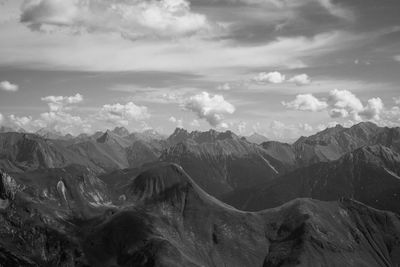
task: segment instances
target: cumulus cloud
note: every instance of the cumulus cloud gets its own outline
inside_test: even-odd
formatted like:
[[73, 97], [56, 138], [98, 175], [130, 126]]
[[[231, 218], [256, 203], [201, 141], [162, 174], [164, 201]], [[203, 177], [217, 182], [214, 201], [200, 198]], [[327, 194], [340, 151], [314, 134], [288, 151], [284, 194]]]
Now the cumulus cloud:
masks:
[[343, 115], [340, 117], [346, 117], [350, 116], [356, 120], [360, 120], [359, 113], [363, 111], [364, 107], [360, 99], [351, 92], [347, 90], [342, 90], [334, 89], [329, 92], [328, 101], [329, 105], [331, 106], [333, 111], [331, 114], [335, 117], [339, 117], [339, 115]]
[[400, 105], [400, 97], [394, 97], [393, 100], [394, 101], [396, 105]]
[[200, 126], [200, 122], [197, 120], [195, 119], [189, 124], [193, 127], [199, 127]]
[[169, 119], [169, 121], [175, 124], [176, 124], [177, 127], [182, 128], [183, 128], [183, 121], [182, 119], [178, 119], [173, 116], [172, 115]]
[[111, 104], [104, 105], [99, 112], [98, 119], [104, 121], [113, 125], [119, 125], [128, 126], [130, 122], [134, 121], [138, 121], [146, 119], [150, 117], [147, 107], [143, 106], [139, 106], [133, 103], [134, 102], [130, 102], [126, 104], [120, 104], [120, 103], [109, 105]]
[[110, 1], [108, 0], [26, 0], [21, 8], [21, 21], [26, 24], [31, 28], [37, 30], [41, 30], [47, 26], [65, 27], [78, 31], [89, 31], [116, 32], [130, 39], [136, 39], [149, 36], [160, 37], [170, 37], [186, 35], [207, 31], [210, 31], [211, 25], [204, 15], [192, 12], [190, 6], [190, 2], [186, 0], [137, 0], [133, 1], [119, 0]]
[[40, 99], [47, 103], [49, 110], [40, 114], [38, 118], [35, 119], [30, 116], [17, 116], [13, 114], [9, 115], [7, 119], [8, 124], [15, 128], [21, 128], [30, 132], [34, 132], [42, 128], [64, 133], [71, 133], [86, 132], [90, 130], [90, 126], [87, 120], [83, 119], [79, 116], [69, 113], [74, 109], [73, 105], [83, 102], [83, 97], [80, 93], [72, 96], [47, 96]]
[[394, 116], [389, 116], [389, 111], [385, 109], [382, 99], [378, 97], [369, 99], [365, 105], [362, 102], [355, 94], [347, 90], [339, 90], [335, 89], [330, 91], [328, 95], [327, 100], [319, 99], [311, 94], [301, 95], [296, 96], [295, 100], [288, 102], [281, 102], [287, 108], [298, 110], [315, 112], [318, 111], [326, 110], [331, 118], [347, 118], [354, 121], [371, 120], [378, 122], [383, 116], [387, 118]]
[[223, 127], [227, 127], [227, 124], [223, 122], [224, 116], [226, 114], [231, 114], [235, 112], [235, 108], [232, 104], [225, 100], [222, 95], [211, 95], [207, 92], [203, 92], [189, 98], [184, 105], [184, 108], [193, 112], [201, 119], [205, 119], [211, 126], [216, 127], [218, 126]]
[[284, 82], [285, 80], [285, 75], [284, 75], [279, 72], [275, 72], [277, 71], [273, 72], [268, 72], [270, 73], [262, 72], [258, 74], [258, 75], [253, 78], [253, 82], [254, 81], [258, 83], [268, 83], [279, 84]]
[[226, 83], [222, 84], [216, 87], [218, 88], [216, 88], [217, 90], [226, 91], [231, 90], [231, 87], [229, 83]]
[[307, 111], [320, 111], [325, 109], [329, 106], [328, 105], [325, 101], [322, 101], [318, 99], [311, 94], [301, 94], [296, 96], [295, 100], [294, 100], [290, 102], [282, 102], [283, 105], [287, 108], [296, 110]]
[[131, 129], [147, 129], [148, 127], [144, 120], [150, 117], [147, 107], [135, 105], [132, 101], [126, 104], [106, 104], [99, 108], [95, 108], [90, 112], [82, 116], [77, 105], [83, 102], [84, 98], [81, 94], [77, 94], [70, 96], [47, 96], [40, 99], [44, 102], [48, 104], [48, 111], [42, 113], [36, 118], [29, 116], [19, 116], [12, 114], [4, 119], [4, 124], [17, 129], [21, 128], [30, 132], [35, 132], [40, 129], [43, 128], [65, 134], [69, 133], [74, 134], [85, 133], [89, 133], [95, 130], [103, 130], [108, 126], [120, 126], [122, 125]]
[[380, 118], [380, 116], [384, 110], [384, 105], [382, 101], [378, 96], [377, 98], [375, 98], [369, 99], [367, 104], [363, 111], [359, 114], [362, 116], [366, 118], [366, 119], [379, 120]]
[[48, 96], [41, 98], [41, 100], [47, 103], [50, 109], [50, 111], [55, 112], [60, 111], [66, 107], [67, 106], [73, 104], [77, 104], [83, 101], [83, 97], [81, 94], [77, 93], [76, 95], [72, 96]]
[[0, 84], [0, 89], [5, 91], [14, 92], [18, 91], [19, 87], [17, 84], [14, 84], [8, 81], [1, 81]]
[[306, 85], [311, 83], [311, 81], [310, 77], [306, 74], [300, 74], [295, 76], [290, 79], [289, 78], [289, 82], [292, 82], [299, 86]]

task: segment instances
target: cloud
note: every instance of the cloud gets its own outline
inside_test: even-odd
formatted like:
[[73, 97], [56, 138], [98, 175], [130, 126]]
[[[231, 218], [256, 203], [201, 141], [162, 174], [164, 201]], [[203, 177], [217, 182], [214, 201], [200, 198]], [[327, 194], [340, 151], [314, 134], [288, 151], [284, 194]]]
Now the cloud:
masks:
[[200, 122], [197, 120], [195, 119], [189, 124], [193, 127], [200, 127]]
[[284, 82], [285, 80], [285, 75], [275, 71], [276, 72], [268, 72], [270, 73], [262, 72], [258, 74], [258, 75], [253, 78], [253, 81], [260, 83], [268, 83], [279, 84]]
[[47, 103], [51, 111], [55, 112], [60, 111], [66, 107], [64, 106], [68, 106], [68, 105], [81, 103], [83, 101], [83, 97], [81, 94], [77, 93], [76, 95], [72, 96], [50, 96], [42, 97], [41, 100]]
[[394, 60], [400, 62], [400, 55], [396, 55], [395, 57], [394, 55]]
[[218, 88], [215, 89], [223, 91], [227, 91], [231, 90], [231, 87], [229, 83], [225, 83], [223, 84], [222, 84], [216, 87]]
[[394, 97], [393, 100], [394, 101], [396, 105], [400, 105], [400, 97]]
[[0, 125], [2, 125], [4, 121], [4, 117], [2, 113], [0, 113]]
[[32, 125], [33, 120], [31, 116], [22, 116], [20, 117], [13, 114], [12, 114], [8, 116], [8, 123], [9, 123], [14, 127], [18, 129], [22, 129], [21, 128], [28, 131], [35, 130], [36, 128], [36, 126]]
[[97, 118], [102, 121], [104, 121], [112, 125], [119, 125], [128, 126], [130, 122], [135, 121], [140, 121], [146, 119], [150, 117], [147, 107], [143, 106], [138, 106], [132, 102], [125, 104], [119, 104], [121, 103], [113, 104], [107, 104], [103, 106], [97, 115]]
[[296, 110], [307, 111], [312, 111], [314, 112], [323, 110], [327, 108], [328, 104], [325, 102], [318, 99], [311, 94], [301, 94], [296, 96], [295, 100], [294, 100], [290, 102], [282, 102], [283, 105], [287, 108]]
[[190, 2], [186, 0], [137, 0], [133, 1], [119, 0], [110, 1], [108, 0], [26, 0], [21, 8], [21, 22], [27, 24], [31, 29], [38, 30], [43, 30], [48, 26], [69, 28], [73, 31], [104, 32], [116, 32], [129, 39], [138, 39], [146, 37], [175, 37], [194, 34], [201, 32], [206, 32], [211, 30], [211, 25], [205, 15], [192, 12], [190, 6]]
[[373, 119], [374, 120], [379, 120], [380, 118], [380, 116], [384, 110], [384, 105], [381, 99], [382, 98], [376, 97], [378, 98], [373, 98], [368, 100], [368, 102], [366, 106], [362, 112], [359, 114], [369, 120]]
[[183, 128], [183, 121], [182, 119], [178, 119], [173, 116], [172, 115], [169, 119], [169, 121], [177, 125], [178, 128]]
[[340, 90], [334, 89], [329, 92], [327, 100], [318, 99], [311, 94], [299, 95], [296, 96], [295, 100], [288, 102], [281, 102], [287, 108], [298, 110], [315, 112], [318, 111], [326, 110], [331, 118], [349, 118], [354, 121], [371, 120], [378, 122], [381, 120], [382, 116], [389, 120], [393, 120], [393, 117], [389, 111], [385, 109], [382, 99], [378, 97], [369, 99], [365, 106], [358, 97], [348, 90]]
[[14, 92], [18, 91], [19, 87], [17, 84], [10, 83], [9, 81], [1, 81], [0, 84], [0, 89], [4, 91]]
[[295, 76], [290, 79], [289, 78], [289, 82], [292, 82], [299, 86], [306, 85], [311, 83], [311, 81], [310, 77], [306, 74], [300, 74]]
[[360, 120], [359, 114], [365, 109], [360, 99], [351, 92], [347, 90], [342, 90], [334, 89], [329, 92], [328, 102], [333, 111], [331, 114], [333, 115], [332, 117], [336, 118], [340, 115], [343, 115], [340, 117], [346, 117], [350, 116], [356, 120]]
[[201, 119], [205, 119], [211, 126], [216, 127], [218, 126], [223, 127], [227, 126], [223, 121], [225, 114], [231, 114], [235, 112], [235, 107], [230, 103], [226, 101], [222, 95], [211, 95], [207, 92], [203, 92], [189, 98], [184, 105], [184, 108], [193, 112]]

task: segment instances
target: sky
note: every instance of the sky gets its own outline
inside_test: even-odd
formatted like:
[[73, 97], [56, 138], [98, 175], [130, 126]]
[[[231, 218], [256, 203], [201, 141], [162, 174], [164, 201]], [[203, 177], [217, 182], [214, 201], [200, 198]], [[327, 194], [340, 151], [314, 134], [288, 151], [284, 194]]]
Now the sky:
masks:
[[338, 124], [349, 126], [364, 121], [371, 121], [383, 126], [400, 127], [400, 1], [395, 0], [107, 0], [0, 0], [0, 125], [34, 131], [45, 128], [67, 134], [88, 133], [123, 126], [132, 131], [152, 129], [168, 135], [177, 127], [204, 131], [209, 129], [230, 130], [241, 135], [249, 135], [256, 132], [275, 140], [290, 141]]

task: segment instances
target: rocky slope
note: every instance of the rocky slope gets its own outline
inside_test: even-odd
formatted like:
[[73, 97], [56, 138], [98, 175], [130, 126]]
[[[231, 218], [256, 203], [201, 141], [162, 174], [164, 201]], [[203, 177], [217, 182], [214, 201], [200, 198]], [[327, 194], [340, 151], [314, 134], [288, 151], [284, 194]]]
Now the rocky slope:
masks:
[[344, 197], [355, 199], [373, 207], [380, 209], [390, 210], [399, 213], [400, 209], [399, 201], [400, 197], [400, 155], [388, 148], [383, 146], [375, 145], [360, 148], [346, 154], [336, 161], [318, 163], [304, 168], [298, 169], [271, 182], [263, 185], [232, 193], [223, 199], [229, 203], [237, 207], [247, 210], [260, 210], [273, 207], [278, 206], [288, 201], [301, 197], [309, 197], [322, 200], [337, 200]]
[[84, 250], [91, 264], [95, 266], [322, 266], [389, 266], [399, 265], [400, 233], [400, 220], [396, 215], [371, 209], [361, 204], [352, 201], [334, 202], [325, 202], [303, 199], [290, 202], [278, 208], [255, 213], [242, 212], [220, 202], [201, 190], [179, 166], [166, 164], [143, 172], [130, 185], [131, 200], [136, 203], [134, 207], [127, 207], [93, 227], [84, 244]]
[[272, 157], [265, 152], [262, 147], [248, 142], [229, 131], [221, 133], [211, 130], [208, 132], [195, 132], [189, 133], [181, 129], [177, 129], [173, 135], [166, 141], [173, 145], [162, 153], [160, 159], [161, 161], [177, 163], [183, 167], [201, 188], [215, 196], [219, 196], [234, 189], [241, 188], [271, 180], [290, 169], [290, 166]]
[[[177, 164], [160, 163], [145, 170], [132, 178], [124, 187], [126, 199], [117, 206], [107, 200], [104, 184], [89, 172], [77, 166], [66, 169], [48, 170], [47, 174], [33, 173], [14, 177], [2, 172], [0, 182], [0, 264], [7, 266], [139, 266], [187, 267], [192, 266], [315, 266], [397, 266], [400, 262], [400, 218], [392, 213], [375, 210], [354, 201], [326, 202], [304, 199], [295, 200], [278, 208], [256, 212], [245, 212], [237, 210], [217, 200], [202, 190]], [[94, 204], [96, 194], [104, 194], [103, 200]], [[58, 184], [62, 179], [64, 187]]]
[[156, 133], [152, 132], [144, 133], [134, 133], [130, 134], [122, 128], [117, 128], [113, 131], [99, 132], [91, 136], [85, 135], [81, 135], [75, 138], [64, 136], [60, 136], [55, 133], [50, 133], [44, 129], [38, 133], [42, 135], [34, 134], [18, 133], [14, 132], [0, 133], [0, 167], [5, 170], [13, 172], [18, 171], [22, 172], [50, 168], [60, 168], [65, 167], [71, 164], [79, 164], [89, 168], [97, 173], [104, 172], [131, 167], [136, 167], [149, 162], [157, 161], [166, 144], [164, 140], [158, 139], [160, 137]]

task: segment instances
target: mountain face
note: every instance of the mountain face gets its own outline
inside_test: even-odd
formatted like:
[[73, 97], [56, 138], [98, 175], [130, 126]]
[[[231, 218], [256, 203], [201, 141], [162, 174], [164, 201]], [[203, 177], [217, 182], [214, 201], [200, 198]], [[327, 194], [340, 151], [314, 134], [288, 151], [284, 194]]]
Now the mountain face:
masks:
[[179, 166], [166, 164], [146, 171], [139, 175], [129, 186], [130, 200], [137, 204], [119, 211], [99, 224], [93, 225], [93, 230], [85, 239], [83, 247], [90, 263], [96, 266], [292, 266], [351, 266], [394, 266], [399, 263], [398, 253], [400, 248], [400, 219], [393, 214], [377, 211], [352, 201], [336, 202], [322, 202], [303, 199], [291, 202], [279, 208], [255, 213], [243, 212], [226, 205], [210, 196], [197, 186]]
[[272, 179], [288, 169], [285, 164], [268, 155], [262, 148], [255, 144], [250, 143], [230, 132], [220, 133], [212, 130], [208, 132], [195, 132], [189, 133], [181, 129], [177, 129], [175, 133], [166, 141], [173, 144], [179, 141], [179, 143], [171, 146], [161, 154], [160, 160], [166, 162], [172, 162], [181, 165], [200, 186], [206, 191], [215, 196], [219, 196], [238, 188], [246, 187], [267, 181]]
[[0, 168], [12, 171], [19, 171], [19, 172], [37, 169], [54, 168], [62, 167], [71, 164], [80, 164], [89, 167], [94, 170], [99, 171], [100, 169], [86, 158], [74, 153], [57, 142], [53, 140], [46, 140], [34, 134], [16, 133], [4, 133], [0, 135]]
[[256, 212], [245, 212], [237, 210], [219, 201], [202, 190], [181, 167], [175, 164], [160, 163], [134, 175], [123, 187], [126, 197], [118, 206], [111, 200], [109, 188], [91, 172], [79, 166], [26, 173], [12, 174], [0, 173], [0, 236], [0, 263], [6, 266], [144, 266], [183, 266], [322, 266], [397, 266], [400, 262], [400, 218], [392, 213], [375, 210], [357, 202], [346, 200], [339, 202], [323, 202], [315, 200], [301, 199], [290, 202], [278, 208]]
[[262, 135], [257, 133], [253, 133], [252, 135], [245, 137], [247, 141], [251, 142], [252, 143], [259, 144], [259, 145], [265, 142], [268, 142], [269, 140], [268, 138]]
[[75, 224], [81, 222], [89, 217], [104, 213], [103, 202], [107, 201], [106, 196], [100, 192], [105, 189], [104, 184], [89, 173], [78, 175], [76, 173], [83, 173], [82, 167], [77, 166], [66, 169], [54, 169], [43, 172], [37, 172], [22, 174], [10, 175], [0, 171], [0, 218], [1, 222], [0, 231], [0, 265], [5, 266], [89, 266], [82, 249], [76, 231]]
[[98, 173], [131, 167], [136, 167], [148, 162], [157, 161], [166, 144], [164, 140], [160, 140], [155, 132], [149, 132], [149, 136], [144, 133], [137, 134], [135, 133], [121, 136], [124, 132], [123, 128], [118, 128], [113, 131], [107, 131], [103, 133], [97, 133], [91, 136], [83, 135], [76, 137], [61, 136], [48, 132], [44, 129], [39, 133], [43, 136], [36, 134], [29, 134], [12, 132], [4, 133], [0, 133], [0, 168], [11, 172], [20, 171], [30, 171], [38, 169], [55, 168], [61, 168], [73, 164], [79, 164], [89, 168]]
[[363, 147], [346, 154], [336, 161], [319, 163], [304, 168], [298, 169], [271, 182], [255, 188], [251, 188], [226, 196], [225, 201], [239, 208], [247, 210], [261, 210], [267, 208], [275, 207], [294, 199], [301, 197], [308, 197], [326, 201], [337, 200], [341, 198], [349, 198], [354, 199], [376, 208], [393, 211], [399, 213], [400, 211], [400, 155], [388, 148], [379, 145], [375, 146]]
[[363, 122], [346, 129], [340, 125], [330, 128], [308, 137], [301, 137], [292, 145], [272, 141], [261, 144], [268, 154], [282, 161], [288, 162], [293, 166], [301, 167], [308, 166], [315, 163], [333, 161], [338, 159], [345, 154], [363, 146], [382, 145], [388, 147], [397, 152], [400, 152], [400, 128], [393, 128], [381, 127], [369, 122]]

